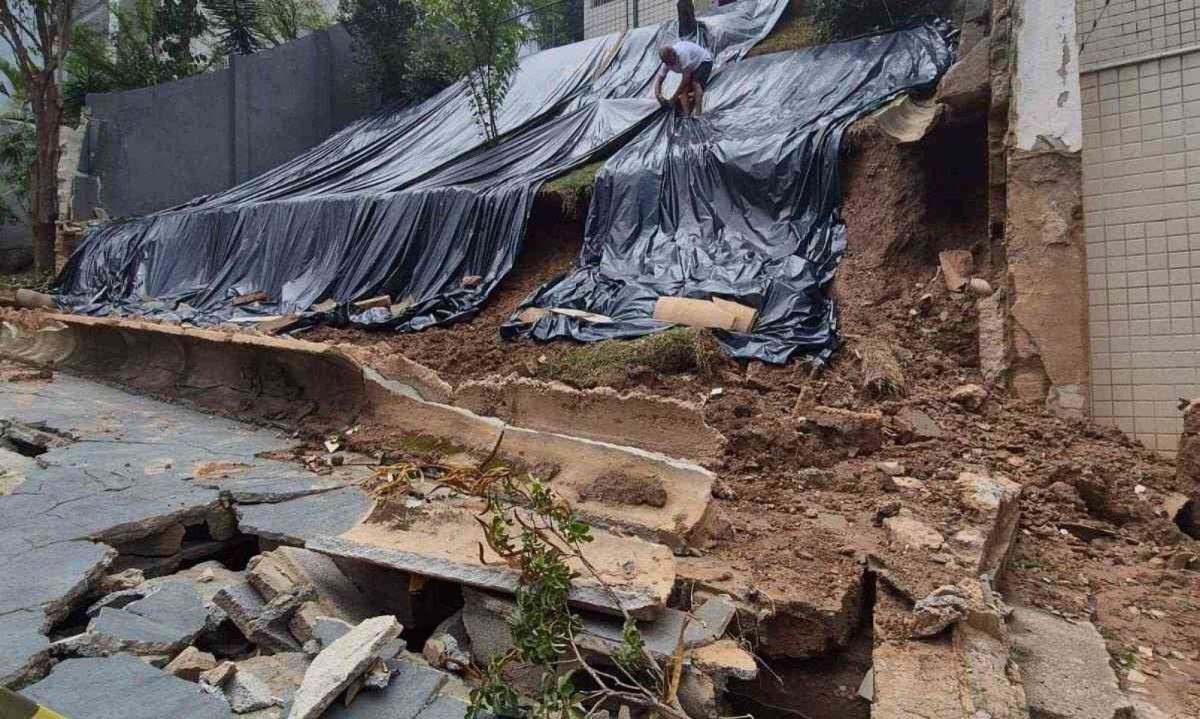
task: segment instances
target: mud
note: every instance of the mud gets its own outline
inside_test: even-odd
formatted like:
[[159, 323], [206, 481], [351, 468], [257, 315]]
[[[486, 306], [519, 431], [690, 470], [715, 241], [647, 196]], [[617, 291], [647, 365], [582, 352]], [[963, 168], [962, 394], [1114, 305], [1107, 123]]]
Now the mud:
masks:
[[579, 497], [585, 501], [595, 501], [607, 504], [640, 505], [662, 508], [667, 504], [667, 493], [660, 479], [656, 477], [634, 477], [618, 471], [610, 471], [599, 475], [578, 491]]

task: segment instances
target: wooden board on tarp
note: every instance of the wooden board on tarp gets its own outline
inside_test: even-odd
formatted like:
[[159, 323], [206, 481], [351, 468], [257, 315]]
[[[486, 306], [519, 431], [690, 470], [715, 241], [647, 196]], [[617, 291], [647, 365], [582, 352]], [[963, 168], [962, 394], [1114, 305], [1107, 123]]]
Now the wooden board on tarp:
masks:
[[268, 297], [267, 293], [263, 291], [257, 291], [255, 292], [239, 295], [232, 300], [232, 306], [242, 306], [259, 302], [263, 302], [267, 301]]
[[747, 332], [752, 326], [756, 313], [754, 309], [738, 303], [718, 298], [707, 300], [677, 297], [660, 297], [655, 303], [653, 319], [689, 326]]
[[734, 324], [731, 329], [738, 332], [749, 332], [753, 326], [757, 312], [754, 308], [721, 298], [715, 297], [711, 301], [722, 309], [734, 314]]

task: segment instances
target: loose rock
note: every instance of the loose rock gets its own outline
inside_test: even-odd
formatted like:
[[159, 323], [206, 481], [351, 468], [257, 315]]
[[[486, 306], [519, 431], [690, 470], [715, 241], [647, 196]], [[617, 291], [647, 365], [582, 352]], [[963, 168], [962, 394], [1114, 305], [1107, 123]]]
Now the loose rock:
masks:
[[180, 678], [195, 682], [199, 680], [201, 674], [215, 668], [217, 664], [214, 655], [199, 650], [194, 647], [190, 646], [185, 649], [165, 666], [164, 670]]
[[366, 670], [375, 660], [383, 648], [400, 634], [402, 627], [392, 616], [383, 616], [366, 620], [322, 651], [314, 660], [305, 674], [304, 682], [296, 693], [288, 719], [315, 719], [333, 702], [335, 698]]

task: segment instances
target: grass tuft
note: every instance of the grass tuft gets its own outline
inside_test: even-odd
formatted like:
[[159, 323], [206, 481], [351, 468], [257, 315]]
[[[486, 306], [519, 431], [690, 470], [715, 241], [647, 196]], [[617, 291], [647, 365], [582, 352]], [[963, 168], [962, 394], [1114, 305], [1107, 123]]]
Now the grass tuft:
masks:
[[661, 375], [672, 374], [706, 374], [719, 350], [710, 332], [702, 328], [679, 327], [631, 340], [610, 340], [575, 346], [550, 358], [539, 373], [578, 387], [621, 386], [633, 371], [644, 368]]
[[754, 47], [747, 55], [752, 57], [771, 53], [794, 50], [822, 43], [824, 40], [810, 16], [802, 15], [789, 11], [788, 15], [779, 22], [769, 35]]

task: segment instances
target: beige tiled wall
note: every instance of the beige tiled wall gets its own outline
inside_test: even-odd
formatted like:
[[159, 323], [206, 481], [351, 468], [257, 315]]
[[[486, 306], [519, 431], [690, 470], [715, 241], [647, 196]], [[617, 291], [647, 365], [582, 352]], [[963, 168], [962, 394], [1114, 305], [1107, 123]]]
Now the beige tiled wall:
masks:
[[1174, 453], [1181, 425], [1176, 398], [1200, 396], [1200, 372], [1196, 369], [1200, 347], [1200, 290], [1192, 291], [1200, 280], [1200, 51], [1082, 75], [1084, 139], [1083, 161], [1089, 295], [1089, 327], [1093, 376], [1093, 415], [1097, 421], [1115, 425], [1157, 450]]
[[1200, 44], [1197, 27], [1199, 0], [1076, 0], [1077, 31], [1081, 47], [1080, 60], [1085, 71], [1099, 64], [1139, 57]]

